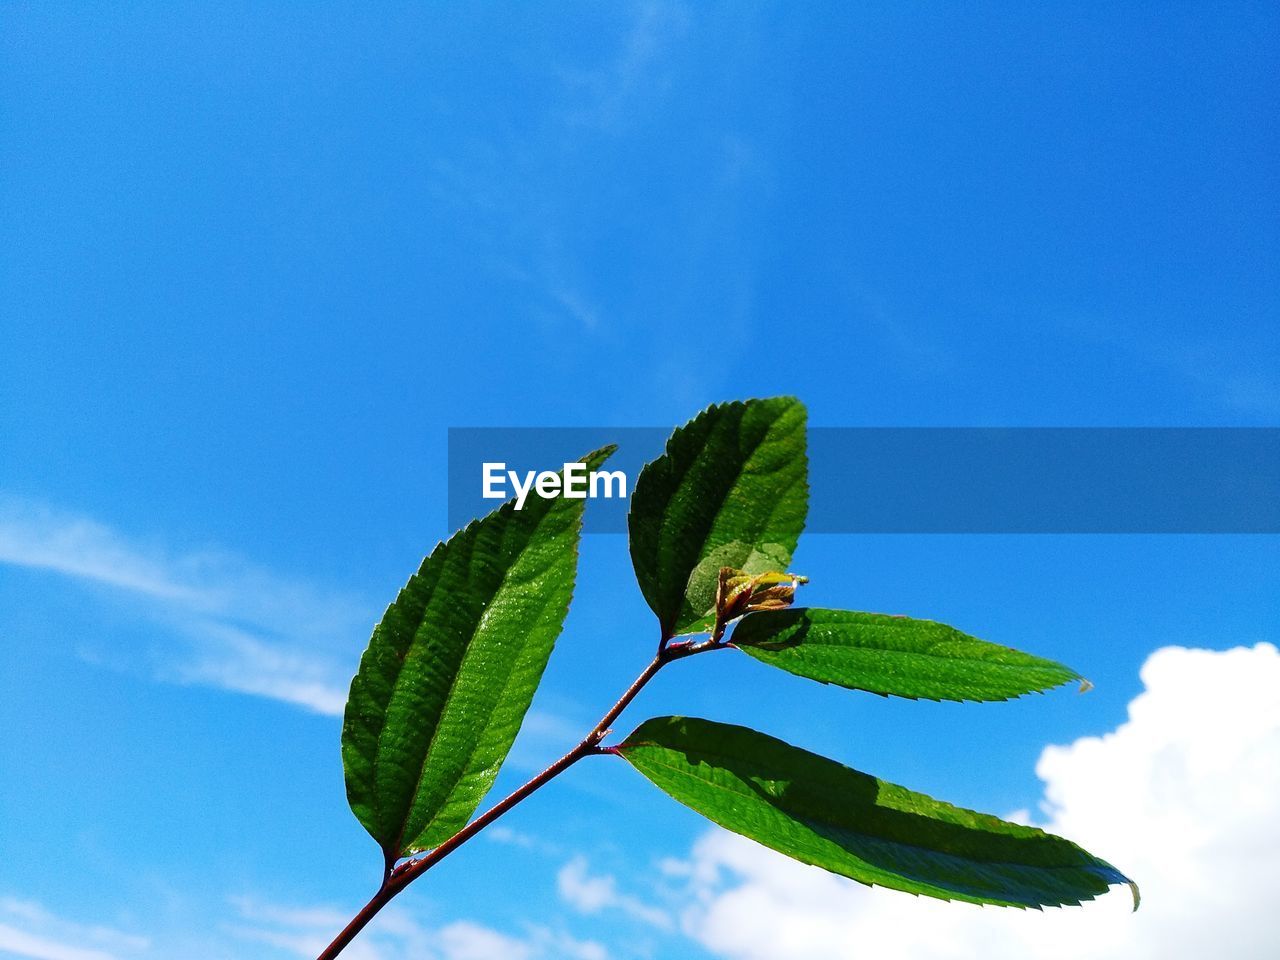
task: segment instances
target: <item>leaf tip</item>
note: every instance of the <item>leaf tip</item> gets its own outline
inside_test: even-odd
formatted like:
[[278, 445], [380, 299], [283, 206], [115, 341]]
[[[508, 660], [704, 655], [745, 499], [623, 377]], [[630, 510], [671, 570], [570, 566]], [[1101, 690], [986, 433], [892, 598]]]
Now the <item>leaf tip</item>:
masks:
[[609, 443], [580, 457], [579, 462], [592, 469], [598, 467], [611, 457], [618, 449], [617, 443]]
[[1081, 677], [1079, 680], [1078, 694], [1084, 694], [1094, 689], [1094, 684], [1086, 678]]

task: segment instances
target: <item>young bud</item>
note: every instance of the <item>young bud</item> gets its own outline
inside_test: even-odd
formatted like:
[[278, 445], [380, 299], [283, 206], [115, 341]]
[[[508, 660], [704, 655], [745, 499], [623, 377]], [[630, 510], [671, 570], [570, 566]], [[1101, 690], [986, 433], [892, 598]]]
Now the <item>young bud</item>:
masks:
[[768, 572], [752, 576], [732, 567], [723, 567], [720, 571], [716, 602], [716, 622], [722, 626], [732, 620], [754, 611], [787, 608], [793, 603], [796, 588], [807, 582], [808, 578], [789, 573]]

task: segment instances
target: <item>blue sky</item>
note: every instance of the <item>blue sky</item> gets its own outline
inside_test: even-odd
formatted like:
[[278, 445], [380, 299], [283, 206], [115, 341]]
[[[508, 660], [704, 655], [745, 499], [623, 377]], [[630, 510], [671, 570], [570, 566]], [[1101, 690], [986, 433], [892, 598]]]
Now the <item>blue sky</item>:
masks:
[[[307, 955], [298, 942], [363, 901], [377, 880], [378, 853], [345, 807], [337, 748], [341, 694], [380, 610], [445, 529], [445, 431], [470, 425], [674, 425], [714, 400], [792, 392], [820, 425], [1276, 425], [1280, 418], [1277, 12], [1265, 4], [963, 5], [685, 4], [447, 5], [6, 5], [0, 20], [0, 620], [6, 659], [0, 690], [0, 956], [64, 959]], [[1043, 747], [1114, 731], [1143, 687], [1138, 668], [1164, 645], [1220, 650], [1277, 639], [1280, 574], [1274, 537], [818, 536], [801, 543], [813, 604], [917, 613], [1072, 663], [1098, 689], [971, 707], [890, 703], [807, 686], [730, 657], [672, 668], [627, 718], [679, 711], [752, 724], [892, 779], [986, 810], [1036, 810], [1043, 794], [1035, 767]], [[365, 960], [415, 956], [745, 957], [681, 919], [704, 825], [617, 764], [592, 762], [513, 814], [498, 840], [480, 840], [408, 894]], [[498, 787], [515, 785], [589, 725], [647, 658], [652, 630], [619, 536], [586, 541], [576, 602], [533, 713]]]

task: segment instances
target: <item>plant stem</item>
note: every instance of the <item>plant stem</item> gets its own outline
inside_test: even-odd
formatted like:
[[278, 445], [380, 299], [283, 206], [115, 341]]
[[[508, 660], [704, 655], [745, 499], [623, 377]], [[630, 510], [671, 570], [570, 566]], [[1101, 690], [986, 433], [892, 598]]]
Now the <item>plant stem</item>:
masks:
[[710, 649], [705, 645], [668, 645], [664, 642], [653, 660], [595, 726], [573, 749], [428, 853], [388, 871], [379, 890], [319, 956], [316, 960], [333, 960], [378, 913], [407, 886], [441, 860], [511, 809], [585, 756], [603, 753], [600, 744], [609, 732], [612, 724], [660, 669], [668, 663]]

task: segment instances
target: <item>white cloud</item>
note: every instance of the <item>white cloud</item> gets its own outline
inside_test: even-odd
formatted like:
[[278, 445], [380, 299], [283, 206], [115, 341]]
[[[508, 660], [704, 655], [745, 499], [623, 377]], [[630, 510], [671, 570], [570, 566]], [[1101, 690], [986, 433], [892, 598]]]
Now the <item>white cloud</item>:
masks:
[[115, 955], [99, 950], [60, 943], [9, 926], [5, 924], [0, 924], [0, 951], [38, 960], [114, 960]]
[[[540, 960], [608, 960], [609, 954], [601, 944], [577, 939], [564, 932], [540, 925], [530, 925], [517, 937], [463, 918], [433, 929], [417, 921], [406, 910], [394, 904], [383, 911], [343, 953], [344, 960]], [[242, 921], [228, 930], [237, 937], [273, 947], [287, 954], [308, 958], [317, 955], [350, 918], [344, 911], [326, 907], [283, 907], [242, 896], [231, 901]]]
[[714, 953], [737, 960], [778, 960], [864, 958], [928, 960], [1054, 960], [1081, 957], [1123, 960], [1175, 960], [1219, 956], [1242, 960], [1274, 956], [1280, 940], [1280, 918], [1272, 902], [1280, 884], [1280, 652], [1270, 644], [1219, 652], [1171, 647], [1154, 652], [1141, 670], [1145, 689], [1130, 705], [1128, 720], [1110, 733], [1044, 749], [1036, 770], [1045, 783], [1044, 826], [1107, 858], [1141, 882], [1144, 905], [1135, 915], [1123, 887], [1082, 908], [1022, 911], [944, 903], [861, 886], [787, 859], [720, 830], [704, 836], [687, 862], [667, 865], [668, 873], [684, 873], [694, 902], [682, 919], [684, 931]]
[[49, 570], [73, 577], [92, 580], [155, 598], [204, 607], [212, 602], [206, 591], [179, 582], [162, 559], [147, 556], [123, 542], [119, 536], [103, 525], [87, 518], [58, 513], [41, 505], [6, 496], [0, 503], [0, 562]]
[[530, 930], [530, 936], [542, 956], [550, 960], [608, 960], [611, 954], [601, 943], [590, 940], [579, 940], [563, 932], [556, 932], [544, 927], [535, 927]]
[[539, 849], [540, 841], [531, 835], [513, 829], [504, 825], [499, 824], [487, 828], [482, 835], [491, 842], [512, 846], [528, 850]]
[[64, 920], [33, 901], [0, 897], [0, 953], [35, 960], [118, 960], [135, 954], [148, 946], [148, 940], [100, 925], [87, 925]]
[[205, 623], [201, 631], [203, 642], [169, 672], [179, 681], [219, 687], [223, 689], [280, 700], [326, 715], [342, 715], [348, 690], [340, 681], [342, 671], [331, 661], [312, 653], [303, 653], [286, 644], [269, 642], [236, 627], [218, 623]]
[[548, 857], [558, 857], [563, 854], [559, 846], [546, 840], [541, 837], [511, 828], [502, 824], [496, 824], [487, 828], [480, 835], [490, 842], [515, 848]]
[[[308, 959], [318, 955], [347, 923], [353, 912], [326, 906], [283, 906], [248, 897], [235, 897], [231, 902], [241, 919], [240, 923], [229, 926], [226, 931], [241, 939], [271, 946], [286, 954]], [[344, 960], [431, 960], [458, 960], [446, 953], [437, 952], [440, 940], [396, 904], [384, 910], [368, 928], [343, 952]]]
[[591, 874], [587, 860], [583, 856], [576, 856], [563, 866], [557, 876], [557, 884], [560, 897], [582, 913], [592, 914], [607, 910], [617, 910], [632, 918], [662, 930], [669, 930], [674, 926], [671, 917], [663, 910], [619, 891], [615, 877], [607, 874]]
[[329, 590], [280, 577], [223, 551], [201, 550], [175, 553], [155, 544], [137, 542], [99, 522], [18, 498], [0, 496], [0, 563], [47, 571], [111, 588], [113, 596], [147, 600], [147, 614], [172, 628], [184, 642], [179, 647], [156, 651], [156, 668], [166, 679], [208, 685], [285, 701], [322, 714], [340, 714], [351, 669], [340, 664], [363, 640], [376, 613], [369, 606]]
[[449, 960], [528, 960], [532, 954], [532, 948], [527, 944], [486, 927], [467, 921], [458, 921], [448, 925], [440, 931], [442, 953]]

